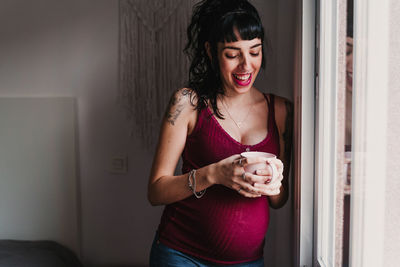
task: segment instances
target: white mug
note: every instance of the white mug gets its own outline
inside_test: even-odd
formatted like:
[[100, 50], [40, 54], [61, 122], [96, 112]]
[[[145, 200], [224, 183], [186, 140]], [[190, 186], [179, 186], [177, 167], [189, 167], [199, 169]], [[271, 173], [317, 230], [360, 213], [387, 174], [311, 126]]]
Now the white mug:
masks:
[[[244, 167], [245, 172], [250, 172], [248, 173], [256, 174], [256, 170], [267, 169], [269, 165], [272, 171], [272, 175], [271, 176], [273, 180], [278, 173], [276, 166], [274, 165], [276, 164], [270, 164], [270, 163], [266, 161], [264, 162], [254, 163], [250, 164], [246, 164]], [[254, 151], [249, 151], [251, 152], [244, 152], [240, 154], [243, 158], [257, 157], [272, 158], [276, 158], [276, 155], [275, 155], [271, 153]]]

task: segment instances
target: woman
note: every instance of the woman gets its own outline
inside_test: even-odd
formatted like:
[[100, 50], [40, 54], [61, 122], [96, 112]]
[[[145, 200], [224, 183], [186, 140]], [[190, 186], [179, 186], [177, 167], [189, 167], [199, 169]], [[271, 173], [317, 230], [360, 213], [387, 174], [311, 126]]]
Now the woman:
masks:
[[[185, 51], [189, 54], [191, 62], [188, 86], [175, 92], [171, 98], [162, 126], [148, 186], [148, 197], [151, 205], [166, 205], [153, 245], [150, 258], [150, 266], [263, 266], [263, 246], [269, 220], [269, 207], [278, 208], [284, 205], [288, 197], [288, 176], [292, 131], [292, 115], [290, 103], [282, 98], [262, 93], [252, 85], [260, 69], [264, 64], [264, 32], [259, 16], [255, 8], [247, 0], [203, 0], [194, 7], [192, 19], [187, 31], [188, 41]], [[268, 159], [269, 163], [275, 165], [279, 175], [272, 176], [271, 169], [257, 170], [256, 174], [246, 173], [243, 167], [250, 163], [266, 161], [266, 158], [242, 158], [239, 154], [246, 151], [262, 151], [276, 154], [279, 159]], [[175, 168], [181, 155], [183, 160], [182, 175], [174, 175]]]

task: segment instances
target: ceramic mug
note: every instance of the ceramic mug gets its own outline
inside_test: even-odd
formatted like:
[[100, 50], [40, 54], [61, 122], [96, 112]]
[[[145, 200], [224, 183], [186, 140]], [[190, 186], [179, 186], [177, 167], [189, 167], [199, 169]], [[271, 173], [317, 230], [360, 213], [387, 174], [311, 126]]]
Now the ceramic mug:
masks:
[[[248, 173], [256, 174], [256, 170], [266, 169], [269, 167], [271, 168], [272, 174], [271, 176], [273, 180], [278, 173], [276, 166], [274, 165], [276, 164], [270, 164], [270, 163], [266, 161], [264, 162], [254, 163], [250, 164], [246, 164], [244, 167], [245, 172], [250, 172]], [[276, 158], [276, 155], [275, 155], [271, 153], [254, 151], [249, 151], [251, 152], [244, 152], [240, 154], [243, 158], [259, 157], [270, 158]]]

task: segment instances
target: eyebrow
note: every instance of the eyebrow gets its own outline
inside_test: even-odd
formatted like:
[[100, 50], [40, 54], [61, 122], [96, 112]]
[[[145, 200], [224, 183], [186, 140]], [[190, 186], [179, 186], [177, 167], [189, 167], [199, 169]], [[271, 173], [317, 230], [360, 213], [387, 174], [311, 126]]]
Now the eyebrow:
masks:
[[[240, 48], [232, 46], [224, 46], [223, 49], [224, 51], [224, 49], [228, 49], [241, 50]], [[263, 44], [259, 43], [257, 44], [256, 44], [250, 47], [250, 49], [252, 49], [262, 45]]]

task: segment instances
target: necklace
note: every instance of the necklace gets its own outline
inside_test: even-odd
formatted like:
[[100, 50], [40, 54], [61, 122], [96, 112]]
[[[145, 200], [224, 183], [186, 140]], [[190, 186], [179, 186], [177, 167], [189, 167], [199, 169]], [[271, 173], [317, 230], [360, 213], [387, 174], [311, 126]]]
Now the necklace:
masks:
[[235, 124], [236, 125], [238, 129], [242, 129], [240, 128], [244, 125], [243, 124], [249, 115], [253, 107], [253, 105], [250, 105], [250, 108], [249, 108], [247, 113], [245, 117], [240, 121], [236, 121], [231, 114], [230, 115], [229, 109], [228, 109], [226, 104], [222, 98], [220, 98], [221, 100], [222, 105], [223, 105], [225, 110], [227, 111], [228, 115]]

